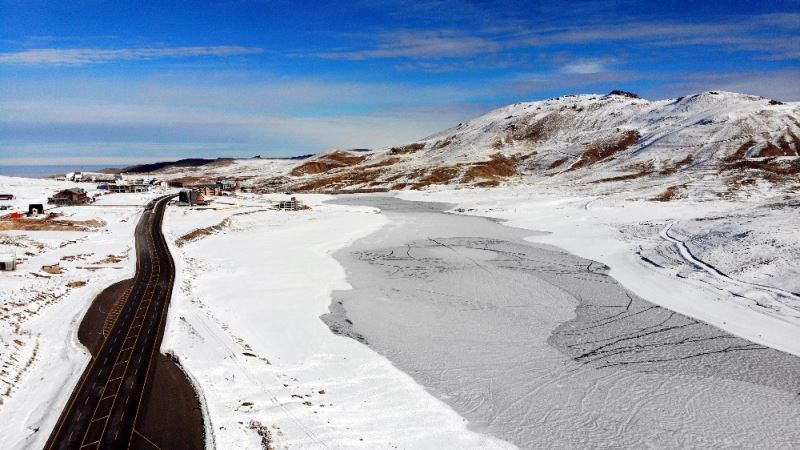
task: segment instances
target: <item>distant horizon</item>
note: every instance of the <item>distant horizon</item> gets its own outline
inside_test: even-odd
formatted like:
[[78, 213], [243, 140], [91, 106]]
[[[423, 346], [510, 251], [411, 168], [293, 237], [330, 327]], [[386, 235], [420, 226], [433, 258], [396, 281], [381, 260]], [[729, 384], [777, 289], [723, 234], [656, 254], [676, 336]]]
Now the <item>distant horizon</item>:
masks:
[[[185, 159], [252, 159], [258, 157], [266, 159], [284, 159], [316, 154], [336, 150], [376, 150], [377, 148], [356, 147], [346, 148], [330, 147], [313, 151], [287, 155], [283, 154], [271, 154], [267, 152], [263, 154], [244, 155], [216, 154], [203, 153], [202, 155], [188, 154], [177, 156], [165, 156], [161, 157], [155, 156], [148, 159], [126, 158], [114, 159], [102, 158], [85, 160], [80, 158], [71, 158], [56, 160], [50, 158], [34, 160], [28, 159], [4, 159], [0, 156], [0, 167], [17, 167], [28, 166], [33, 167], [62, 166], [96, 166], [101, 168], [118, 169], [130, 166], [177, 161]], [[498, 105], [465, 120], [469, 120], [498, 108], [513, 104], [543, 101], [554, 98], [570, 96], [593, 95], [605, 95], [609, 93], [589, 92], [568, 93], [540, 99], [530, 100], [523, 100], [502, 105]], [[676, 96], [660, 98], [648, 98], [641, 96], [647, 101], [658, 101], [669, 100], [683, 96], [688, 96], [705, 92], [726, 92], [759, 97], [770, 98], [745, 92], [737, 92], [711, 89], [706, 91], [690, 92]], [[419, 137], [408, 141], [395, 143], [397, 145], [404, 145], [425, 137]], [[458, 124], [454, 124], [446, 128], [437, 131], [443, 131]]]
[[62, 163], [72, 161], [123, 164], [198, 157], [285, 157], [341, 148], [381, 148], [411, 142], [507, 104], [589, 92], [601, 94], [618, 88], [653, 100], [712, 90], [739, 92], [785, 101], [800, 101], [800, 4], [795, 0], [777, 0], [766, 3], [727, 1], [704, 3], [670, 0], [651, 2], [629, 0], [552, 2], [443, 0], [409, 3], [395, 0], [342, 5], [278, 1], [268, 3], [195, 2], [190, 8], [175, 4], [142, 7], [124, 2], [97, 3], [0, 0], [0, 159], [0, 164]]

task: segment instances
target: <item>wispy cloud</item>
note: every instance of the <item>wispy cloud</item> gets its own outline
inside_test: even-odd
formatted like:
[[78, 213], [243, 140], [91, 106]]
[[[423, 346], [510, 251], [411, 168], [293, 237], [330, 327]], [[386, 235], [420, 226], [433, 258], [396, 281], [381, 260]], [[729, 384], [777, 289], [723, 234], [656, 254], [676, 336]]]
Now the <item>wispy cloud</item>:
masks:
[[[593, 22], [577, 21], [564, 25], [554, 26], [550, 23], [539, 23], [532, 21], [526, 24], [517, 23], [507, 27], [487, 27], [466, 31], [427, 29], [408, 29], [369, 35], [365, 34], [352, 39], [354, 45], [347, 47], [330, 49], [315, 54], [321, 58], [342, 60], [399, 59], [409, 61], [404, 66], [433, 71], [448, 71], [457, 66], [456, 62], [472, 62], [478, 57], [490, 62], [490, 57], [501, 60], [517, 55], [520, 50], [536, 48], [546, 51], [556, 47], [603, 43], [621, 43], [656, 49], [666, 47], [695, 46], [714, 47], [726, 50], [757, 53], [759, 59], [788, 60], [800, 58], [800, 13], [751, 15], [747, 20], [717, 20], [705, 22], [656, 21], [615, 18], [613, 26], [606, 20]], [[561, 67], [565, 73], [594, 73], [604, 70], [603, 63], [587, 63]]]
[[714, 46], [736, 51], [747, 51], [761, 53], [768, 59], [798, 59], [800, 43], [800, 14], [785, 13], [752, 16], [745, 21], [719, 21], [704, 23], [661, 22], [639, 21], [622, 21], [612, 26], [603, 23], [589, 24], [579, 24], [562, 28], [541, 30], [533, 28], [515, 33], [507, 41], [507, 45], [522, 47], [528, 46], [545, 47], [562, 44], [581, 44], [601, 42], [626, 42], [640, 45], [658, 47], [697, 46]]
[[166, 58], [182, 58], [207, 56], [224, 57], [262, 53], [262, 48], [235, 46], [195, 46], [191, 47], [137, 48], [108, 49], [92, 48], [43, 48], [12, 52], [0, 53], [0, 64], [37, 65], [80, 65], [106, 63], [123, 60], [148, 60]]
[[495, 52], [502, 48], [499, 44], [481, 36], [473, 36], [451, 31], [439, 31], [410, 30], [400, 32], [384, 33], [380, 35], [377, 43], [371, 48], [359, 50], [335, 50], [319, 53], [320, 57], [332, 59], [359, 60], [381, 58], [433, 58], [466, 57], [474, 55]]
[[607, 62], [602, 60], [592, 59], [587, 60], [579, 60], [568, 63], [561, 67], [561, 72], [569, 74], [593, 74], [607, 71]]
[[211, 156], [289, 155], [314, 152], [330, 148], [379, 147], [406, 143], [455, 124], [483, 111], [486, 107], [470, 103], [470, 97], [481, 94], [464, 86], [414, 86], [407, 84], [340, 83], [322, 80], [281, 78], [268, 80], [265, 76], [185, 73], [155, 76], [147, 80], [131, 80], [127, 83], [78, 77], [52, 80], [43, 75], [0, 84], [0, 162], [54, 160], [66, 155], [88, 155], [99, 160], [109, 155], [134, 155], [144, 160], [159, 160], [176, 155]]

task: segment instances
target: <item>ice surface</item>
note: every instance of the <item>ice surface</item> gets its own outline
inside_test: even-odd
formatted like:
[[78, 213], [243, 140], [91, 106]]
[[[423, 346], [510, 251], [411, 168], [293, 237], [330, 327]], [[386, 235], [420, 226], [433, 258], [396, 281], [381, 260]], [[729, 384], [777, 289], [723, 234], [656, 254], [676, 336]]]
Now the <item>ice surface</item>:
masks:
[[347, 270], [352, 290], [335, 292], [332, 313], [323, 317], [335, 329], [350, 320], [352, 332], [469, 420], [473, 428], [528, 448], [620, 447], [786, 447], [798, 442], [800, 358], [749, 342], [701, 322], [653, 305], [624, 290], [608, 273], [608, 268], [551, 247], [524, 242], [530, 232], [501, 225], [487, 219], [436, 213], [437, 204], [405, 202], [390, 198], [337, 198], [336, 203], [379, 207], [391, 221], [385, 227], [335, 254]]

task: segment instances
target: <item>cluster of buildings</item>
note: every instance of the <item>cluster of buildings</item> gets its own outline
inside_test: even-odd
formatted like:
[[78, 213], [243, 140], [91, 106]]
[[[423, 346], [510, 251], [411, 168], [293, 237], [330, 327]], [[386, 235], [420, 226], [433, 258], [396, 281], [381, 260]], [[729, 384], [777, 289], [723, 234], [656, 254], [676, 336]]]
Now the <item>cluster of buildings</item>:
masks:
[[211, 183], [207, 183], [183, 186], [183, 188], [179, 193], [178, 203], [190, 206], [199, 205], [208, 205], [211, 201], [210, 197], [224, 195], [228, 195], [234, 192], [238, 187], [238, 183], [234, 180], [225, 179]]
[[123, 178], [120, 174], [112, 174], [88, 172], [70, 172], [64, 175], [63, 180], [67, 181], [82, 182], [107, 183], [113, 183]]
[[152, 187], [160, 185], [162, 186], [166, 186], [166, 182], [159, 182], [156, 178], [146, 179], [124, 179], [121, 177], [111, 182], [106, 182], [97, 186], [98, 190], [106, 190], [115, 193], [131, 193], [148, 192]]
[[165, 185], [165, 183], [159, 181], [155, 178], [125, 179], [122, 174], [116, 173], [112, 174], [85, 172], [71, 172], [64, 175], [64, 180], [79, 182], [87, 182], [98, 183], [97, 189], [115, 193], [136, 193], [149, 191], [153, 186], [160, 185]]

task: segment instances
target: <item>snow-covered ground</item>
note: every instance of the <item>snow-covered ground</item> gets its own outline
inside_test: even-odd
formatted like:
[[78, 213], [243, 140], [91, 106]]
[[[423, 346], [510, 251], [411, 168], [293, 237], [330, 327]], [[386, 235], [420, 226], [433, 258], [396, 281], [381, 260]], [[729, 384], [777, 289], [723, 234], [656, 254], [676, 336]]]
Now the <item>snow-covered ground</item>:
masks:
[[[37, 179], [0, 177], [0, 192], [15, 194], [15, 200], [0, 202], [25, 212], [29, 203], [44, 203], [48, 212], [62, 213], [59, 218], [73, 221], [100, 220], [104, 225], [83, 231], [0, 231], [0, 251], [13, 250], [21, 261], [14, 272], [0, 272], [0, 427], [0, 448], [9, 449], [39, 448], [43, 445], [89, 359], [89, 352], [78, 342], [77, 331], [83, 315], [97, 294], [114, 282], [131, 277], [135, 269], [133, 233], [144, 204], [157, 193], [104, 195], [93, 205], [51, 208], [46, 202], [47, 197], [59, 190], [72, 187], [83, 187], [92, 195], [99, 193], [89, 184]], [[62, 274], [49, 274], [42, 271], [42, 266], [60, 264]]]
[[202, 166], [194, 167], [168, 167], [146, 175], [151, 176], [159, 180], [167, 180], [181, 179], [186, 180], [188, 184], [192, 184], [194, 180], [216, 180], [229, 178], [238, 180], [241, 186], [250, 187], [256, 185], [266, 178], [283, 175], [302, 160], [261, 158], [251, 158], [247, 159], [236, 159], [216, 161]]
[[[195, 384], [206, 410], [209, 444], [218, 448], [257, 448], [261, 439], [255, 428], [268, 427], [278, 447], [402, 447], [491, 448], [511, 445], [478, 433], [458, 414], [377, 353], [354, 340], [333, 334], [319, 317], [328, 312], [332, 291], [348, 289], [345, 272], [331, 254], [386, 225], [386, 217], [372, 208], [322, 203], [330, 196], [300, 195], [312, 209], [290, 213], [269, 210], [269, 200], [285, 196], [243, 195], [219, 199], [209, 208], [168, 207], [164, 226], [177, 266], [176, 284], [162, 350], [174, 353]], [[406, 199], [454, 203], [458, 212], [508, 220], [508, 225], [544, 232], [530, 238], [609, 265], [611, 275], [642, 298], [761, 344], [800, 356], [800, 267], [800, 238], [796, 198], [779, 195], [731, 201], [680, 200], [666, 203], [632, 199], [624, 194], [593, 195], [584, 191], [529, 185], [491, 189], [451, 189], [425, 192], [405, 191], [397, 195]], [[133, 274], [133, 230], [144, 203], [158, 193], [103, 195], [94, 205], [56, 208], [67, 220], [102, 220], [103, 226], [85, 231], [0, 231], [0, 250], [13, 248], [23, 260], [16, 272], [0, 272], [0, 415], [2, 448], [41, 447], [89, 357], [76, 338], [78, 324], [92, 299], [104, 288]], [[42, 203], [56, 190], [77, 185], [91, 190], [91, 184], [0, 177], [0, 191], [14, 193], [18, 198], [8, 203], [24, 208], [29, 203]], [[41, 272], [42, 265], [60, 263], [64, 273], [52, 275]], [[208, 228], [179, 246], [175, 241], [198, 228]], [[109, 255], [120, 257], [118, 262], [97, 263]], [[67, 287], [74, 281], [87, 282], [85, 286]]]
[[800, 219], [796, 212], [797, 200], [783, 197], [745, 201], [697, 201], [657, 202], [630, 199], [622, 195], [596, 196], [576, 194], [564, 189], [525, 186], [483, 190], [468, 189], [425, 192], [405, 191], [398, 195], [405, 199], [457, 203], [455, 211], [507, 220], [507, 225], [550, 233], [533, 236], [529, 240], [555, 245], [579, 256], [604, 263], [611, 268], [611, 275], [636, 294], [651, 302], [705, 322], [752, 341], [800, 356], [800, 258]]
[[171, 245], [178, 273], [163, 348], [176, 356], [200, 389], [207, 415], [210, 444], [220, 448], [258, 448], [260, 439], [252, 424], [267, 425], [278, 448], [503, 448], [511, 445], [468, 430], [465, 420], [381, 356], [356, 341], [332, 334], [319, 317], [328, 312], [332, 290], [348, 289], [343, 268], [331, 257], [333, 252], [384, 226], [386, 219], [373, 208], [322, 204], [325, 196], [302, 196], [312, 209], [295, 213], [266, 210], [265, 197], [246, 197], [236, 200], [240, 207], [205, 210], [170, 207], [165, 220], [166, 236], [171, 243], [195, 229], [223, 223], [213, 235], [179, 246]]

